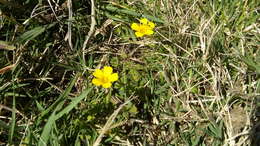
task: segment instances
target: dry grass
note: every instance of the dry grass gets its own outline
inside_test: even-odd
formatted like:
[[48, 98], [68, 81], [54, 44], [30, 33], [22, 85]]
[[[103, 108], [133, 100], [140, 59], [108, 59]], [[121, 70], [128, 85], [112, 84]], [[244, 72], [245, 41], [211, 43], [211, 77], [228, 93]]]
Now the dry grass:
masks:
[[[0, 0], [1, 5], [0, 18], [0, 50], [0, 72], [0, 144], [29, 145], [65, 145], [69, 144], [82, 145], [215, 145], [257, 145], [259, 141], [259, 107], [260, 85], [259, 75], [260, 71], [259, 32], [259, 2], [234, 0], [209, 1], [187, 0], [182, 1], [164, 0], [122, 1], [116, 0], [107, 2], [75, 0], [49, 1], [20, 1], [16, 3], [12, 1]], [[111, 65], [121, 78], [108, 91], [94, 86], [91, 82], [93, 70], [106, 65]], [[156, 23], [155, 33], [152, 37], [136, 38], [130, 27], [131, 23], [142, 17], [146, 17]]]

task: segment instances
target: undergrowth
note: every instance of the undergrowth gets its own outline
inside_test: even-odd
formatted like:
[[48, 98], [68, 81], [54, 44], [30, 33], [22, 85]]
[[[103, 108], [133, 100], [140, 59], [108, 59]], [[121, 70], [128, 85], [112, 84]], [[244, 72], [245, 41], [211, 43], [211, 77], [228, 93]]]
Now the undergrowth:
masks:
[[[260, 89], [259, 14], [259, 1], [223, 0], [214, 1], [178, 0], [144, 0], [140, 1], [128, 0], [99, 1], [71, 0], [44, 1], [24, 0], [0, 0], [0, 121], [0, 145], [136, 145], [194, 145], [259, 145], [260, 141], [259, 126]], [[111, 66], [114, 72], [118, 73], [119, 79], [109, 88], [98, 87], [91, 83], [95, 69]], [[152, 35], [137, 38], [130, 24], [138, 22], [143, 17], [156, 24]]]

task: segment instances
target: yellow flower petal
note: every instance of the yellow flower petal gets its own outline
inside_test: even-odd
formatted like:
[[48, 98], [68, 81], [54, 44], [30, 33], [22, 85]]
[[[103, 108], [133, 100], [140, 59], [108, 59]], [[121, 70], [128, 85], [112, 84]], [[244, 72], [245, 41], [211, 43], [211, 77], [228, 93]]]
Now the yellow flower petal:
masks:
[[155, 24], [153, 22], [148, 22], [148, 24], [152, 30], [155, 26]]
[[107, 76], [111, 74], [112, 74], [113, 71], [112, 67], [106, 66], [103, 68], [103, 72], [105, 76]]
[[138, 31], [140, 26], [138, 26], [140, 25], [136, 23], [132, 23], [131, 28], [136, 31]]
[[147, 25], [141, 25], [139, 30], [140, 32], [144, 32], [148, 29], [149, 29], [151, 28]]
[[112, 86], [112, 82], [116, 81], [117, 79], [118, 81], [118, 75], [117, 73], [113, 73], [113, 68], [108, 66], [105, 66], [102, 70], [98, 69], [97, 68], [93, 74], [95, 77], [96, 78], [92, 79], [92, 83], [97, 86], [102, 86], [104, 88], [110, 88]]
[[110, 88], [112, 84], [109, 82], [101, 85], [103, 86], [101, 87], [106, 88]]
[[113, 73], [114, 74], [110, 75], [109, 79], [111, 83], [112, 82], [119, 80], [118, 79], [118, 74], [117, 73]]
[[140, 32], [135, 32], [136, 37], [142, 37], [144, 34]]
[[97, 86], [99, 86], [103, 83], [101, 81], [95, 78], [92, 80], [92, 83]]
[[140, 20], [140, 24], [141, 23], [146, 25], [148, 22], [149, 21], [145, 18], [143, 18]]
[[152, 30], [147, 30], [146, 33], [147, 35], [151, 35], [155, 32]]
[[103, 72], [99, 69], [96, 69], [94, 73], [92, 74], [97, 78], [101, 78], [103, 76]]

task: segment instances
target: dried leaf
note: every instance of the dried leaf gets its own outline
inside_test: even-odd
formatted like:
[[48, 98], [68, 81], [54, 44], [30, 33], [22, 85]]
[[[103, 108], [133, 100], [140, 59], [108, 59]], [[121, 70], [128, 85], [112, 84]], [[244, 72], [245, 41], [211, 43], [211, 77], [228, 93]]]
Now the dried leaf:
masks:
[[9, 71], [16, 66], [14, 65], [16, 64], [12, 64], [12, 65], [7, 66], [1, 69], [0, 70], [0, 74], [4, 74], [5, 72]]
[[12, 45], [8, 42], [4, 41], [0, 41], [0, 49], [11, 50], [15, 50], [16, 48], [16, 47]]

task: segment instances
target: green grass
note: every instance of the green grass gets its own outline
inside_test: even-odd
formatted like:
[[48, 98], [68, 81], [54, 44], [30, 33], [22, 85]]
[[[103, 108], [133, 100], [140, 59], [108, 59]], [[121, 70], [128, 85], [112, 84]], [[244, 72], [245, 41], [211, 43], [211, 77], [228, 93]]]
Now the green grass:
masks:
[[[20, 0], [19, 2], [14, 1], [0, 0], [0, 145], [98, 145], [176, 145], [204, 146], [209, 145], [259, 145], [260, 141], [259, 124], [260, 110], [260, 78], [259, 23], [260, 19], [259, 10], [260, 3], [256, 0], [247, 1], [235, 0], [201, 1], [187, 0], [179, 1], [169, 0], [125, 1], [121, 0], [107, 1], [95, 1], [95, 16], [91, 17], [91, 1], [76, 0], [72, 1], [72, 11], [67, 7], [71, 0], [49, 1]], [[101, 68], [106, 65], [112, 66], [115, 72], [119, 73], [119, 78], [109, 90], [97, 87], [91, 83], [93, 71], [97, 68]], [[154, 35], [137, 39], [130, 27], [131, 23], [136, 22], [144, 16], [156, 24]], [[94, 29], [91, 34], [91, 22]], [[92, 24], [95, 17], [96, 25]], [[83, 48], [84, 41], [87, 46]], [[89, 41], [85, 42], [88, 35]], [[68, 17], [72, 12], [72, 18]]]

